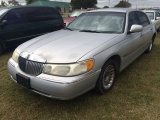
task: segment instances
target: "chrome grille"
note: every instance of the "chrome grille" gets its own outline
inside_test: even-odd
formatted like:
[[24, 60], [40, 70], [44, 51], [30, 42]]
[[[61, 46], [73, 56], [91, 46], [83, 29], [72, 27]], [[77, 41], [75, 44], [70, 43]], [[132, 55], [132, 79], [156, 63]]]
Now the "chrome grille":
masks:
[[44, 64], [42, 63], [40, 63], [28, 60], [20, 56], [19, 59], [19, 66], [22, 71], [28, 74], [36, 76], [42, 73], [43, 67], [44, 69]]

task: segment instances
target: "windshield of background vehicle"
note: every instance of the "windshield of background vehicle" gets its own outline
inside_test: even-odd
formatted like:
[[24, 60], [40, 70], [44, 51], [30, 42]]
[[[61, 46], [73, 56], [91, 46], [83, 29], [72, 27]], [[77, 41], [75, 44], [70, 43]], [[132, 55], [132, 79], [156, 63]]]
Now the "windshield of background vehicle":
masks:
[[155, 10], [158, 12], [160, 12], [160, 9], [152, 9]]
[[154, 12], [145, 12], [150, 19], [150, 20], [154, 20]]
[[85, 12], [86, 11], [75, 11], [71, 13], [70, 17], [77, 17], [81, 14]]
[[77, 30], [87, 32], [91, 31], [96, 32], [115, 33], [122, 33], [124, 32], [125, 22], [125, 18], [126, 14], [125, 13], [117, 12], [87, 12], [89, 13], [84, 13], [81, 15], [76, 19], [69, 25], [68, 26], [67, 28], [73, 30]]
[[9, 9], [0, 9], [0, 16], [8, 10]]

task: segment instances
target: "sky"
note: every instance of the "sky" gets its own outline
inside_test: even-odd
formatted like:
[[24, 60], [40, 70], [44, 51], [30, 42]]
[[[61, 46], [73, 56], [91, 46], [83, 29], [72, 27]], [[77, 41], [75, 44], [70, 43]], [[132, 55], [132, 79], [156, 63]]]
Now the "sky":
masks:
[[[133, 8], [137, 8], [135, 7], [140, 8], [144, 8], [155, 7], [159, 7], [160, 9], [160, 0], [129, 0], [129, 1], [132, 5]], [[97, 6], [99, 7], [108, 6], [112, 7], [116, 5], [120, 0], [97, 0], [98, 2]], [[70, 0], [51, 0], [54, 1], [59, 1], [66, 2], [70, 2]], [[22, 4], [26, 3], [25, 2], [25, 0], [16, 0]], [[9, 1], [7, 0], [3, 0], [4, 1]], [[0, 1], [3, 1], [1, 0]]]

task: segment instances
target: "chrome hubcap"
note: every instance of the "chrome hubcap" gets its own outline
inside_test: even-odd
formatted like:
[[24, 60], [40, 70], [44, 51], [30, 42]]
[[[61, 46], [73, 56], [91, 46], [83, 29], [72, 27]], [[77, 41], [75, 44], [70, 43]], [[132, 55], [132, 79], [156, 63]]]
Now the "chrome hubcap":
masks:
[[113, 65], [109, 65], [105, 70], [103, 76], [103, 85], [105, 89], [109, 89], [112, 85], [115, 77], [115, 69]]
[[153, 45], [151, 41], [149, 48], [150, 52], [152, 49], [152, 47]]

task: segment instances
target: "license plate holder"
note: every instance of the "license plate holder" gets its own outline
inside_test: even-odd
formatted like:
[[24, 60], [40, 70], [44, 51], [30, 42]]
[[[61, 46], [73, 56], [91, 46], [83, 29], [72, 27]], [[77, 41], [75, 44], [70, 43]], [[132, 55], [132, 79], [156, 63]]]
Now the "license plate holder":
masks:
[[30, 89], [31, 88], [30, 85], [30, 78], [18, 73], [17, 75], [16, 73], [16, 76], [17, 80], [16, 78], [17, 83], [26, 88]]

